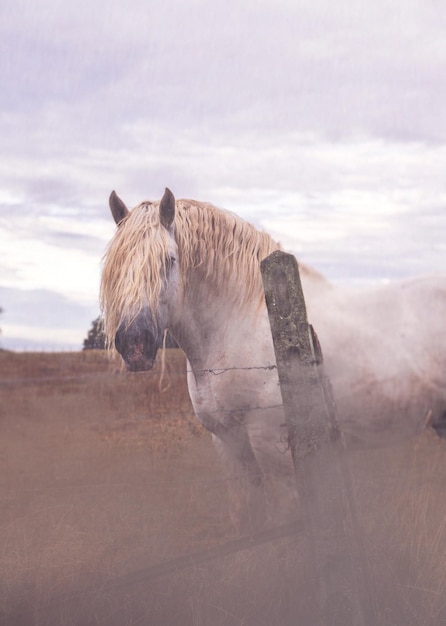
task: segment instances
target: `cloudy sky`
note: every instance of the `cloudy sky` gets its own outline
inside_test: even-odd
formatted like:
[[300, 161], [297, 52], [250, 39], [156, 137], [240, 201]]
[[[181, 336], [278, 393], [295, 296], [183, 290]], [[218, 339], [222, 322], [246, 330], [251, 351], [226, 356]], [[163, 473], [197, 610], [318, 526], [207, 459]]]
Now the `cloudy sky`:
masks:
[[356, 285], [446, 270], [446, 13], [443, 0], [241, 0], [76, 0], [2, 0], [0, 7], [0, 293], [0, 346], [21, 349], [80, 347], [93, 319], [99, 314], [98, 289], [101, 255], [115, 228], [107, 210], [110, 191], [115, 188], [130, 207], [144, 199], [158, 199], [167, 185], [177, 196], [209, 201], [239, 214], [274, 235], [303, 260], [317, 267], [336, 283]]

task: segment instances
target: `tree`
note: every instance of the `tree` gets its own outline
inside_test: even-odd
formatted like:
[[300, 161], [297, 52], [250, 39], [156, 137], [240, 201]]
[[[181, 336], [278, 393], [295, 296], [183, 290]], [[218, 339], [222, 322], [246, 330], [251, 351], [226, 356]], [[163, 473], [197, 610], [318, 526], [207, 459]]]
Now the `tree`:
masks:
[[92, 349], [101, 350], [105, 349], [106, 345], [106, 337], [104, 331], [103, 321], [100, 316], [92, 322], [92, 326], [88, 333], [87, 337], [83, 343], [83, 350], [87, 350]]

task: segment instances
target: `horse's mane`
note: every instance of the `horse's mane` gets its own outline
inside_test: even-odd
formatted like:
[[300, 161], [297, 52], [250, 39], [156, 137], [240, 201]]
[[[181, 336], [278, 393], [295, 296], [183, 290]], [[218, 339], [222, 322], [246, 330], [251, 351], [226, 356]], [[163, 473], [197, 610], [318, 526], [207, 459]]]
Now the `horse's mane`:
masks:
[[[261, 260], [280, 247], [267, 233], [257, 230], [254, 226], [232, 213], [209, 204], [190, 200], [177, 200], [174, 227], [184, 288], [198, 288], [206, 281], [207, 287], [215, 293], [233, 301], [235, 306], [243, 306], [255, 299], [259, 304], [264, 296], [259, 266]], [[123, 318], [135, 316], [144, 304], [156, 311], [159, 295], [168, 270], [169, 254], [169, 234], [159, 221], [159, 203], [143, 202], [134, 208], [120, 224], [105, 253], [101, 286], [101, 304], [105, 319], [106, 332], [109, 337], [113, 336]]]
[[280, 247], [267, 233], [258, 230], [251, 224], [232, 213], [209, 204], [186, 200], [181, 200], [176, 205], [177, 209], [175, 227], [176, 237], [183, 275], [187, 277], [193, 269], [202, 280], [207, 280], [208, 286], [215, 294], [224, 294], [236, 304], [243, 305], [259, 295], [262, 287], [259, 266], [261, 260]]

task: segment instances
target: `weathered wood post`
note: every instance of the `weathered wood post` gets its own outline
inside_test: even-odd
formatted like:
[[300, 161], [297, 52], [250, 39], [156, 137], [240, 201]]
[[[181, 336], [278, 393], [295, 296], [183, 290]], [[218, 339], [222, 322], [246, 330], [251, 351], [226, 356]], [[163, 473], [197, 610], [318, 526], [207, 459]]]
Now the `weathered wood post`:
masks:
[[330, 383], [323, 370], [321, 349], [315, 332], [308, 322], [297, 262], [294, 256], [277, 250], [262, 262], [261, 268], [276, 357], [279, 378], [297, 484], [299, 511], [303, 518], [307, 545], [305, 565], [308, 578], [311, 582], [311, 598], [302, 598], [305, 623], [315, 626], [376, 626], [377, 622], [373, 590], [361, 532], [356, 519], [351, 481], [338, 424]]

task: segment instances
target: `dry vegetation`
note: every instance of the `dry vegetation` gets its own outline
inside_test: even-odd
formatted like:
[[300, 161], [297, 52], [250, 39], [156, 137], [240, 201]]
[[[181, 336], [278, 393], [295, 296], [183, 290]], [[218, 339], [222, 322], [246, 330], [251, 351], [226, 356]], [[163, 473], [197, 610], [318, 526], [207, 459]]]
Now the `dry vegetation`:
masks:
[[[303, 545], [298, 533], [273, 541], [218, 558], [181, 560], [181, 555], [200, 554], [236, 538], [228, 516], [225, 483], [209, 437], [196, 423], [186, 391], [184, 356], [178, 351], [167, 350], [165, 392], [159, 392], [160, 368], [146, 374], [128, 374], [101, 352], [54, 354], [19, 354], [0, 351], [0, 502], [0, 622], [1, 626], [128, 625], [247, 625], [295, 624], [305, 597], [312, 599], [299, 564]], [[435, 626], [446, 623], [446, 444], [428, 431], [416, 439], [383, 449], [349, 453], [359, 517], [365, 533], [367, 554], [373, 574], [379, 617], [382, 626]]]

